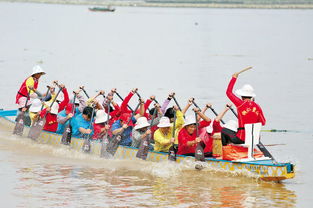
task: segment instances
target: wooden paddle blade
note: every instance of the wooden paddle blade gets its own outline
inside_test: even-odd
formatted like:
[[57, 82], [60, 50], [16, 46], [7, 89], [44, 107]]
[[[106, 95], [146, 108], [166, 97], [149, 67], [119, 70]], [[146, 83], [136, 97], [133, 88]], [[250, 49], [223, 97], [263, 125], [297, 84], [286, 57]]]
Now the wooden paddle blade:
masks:
[[195, 152], [195, 157], [196, 161], [205, 161], [204, 153], [203, 142], [199, 142], [197, 145]]
[[90, 153], [91, 149], [91, 143], [89, 138], [89, 134], [85, 139], [82, 147], [83, 152], [88, 153]]
[[176, 161], [176, 155], [178, 150], [176, 145], [172, 145], [169, 150], [168, 156], [168, 160], [172, 161]]
[[101, 148], [100, 157], [102, 157], [107, 158], [107, 159], [112, 157], [112, 155], [108, 152], [108, 148], [109, 140], [107, 137], [104, 137], [102, 142], [101, 144]]
[[31, 127], [28, 135], [28, 138], [30, 138], [34, 140], [37, 140], [39, 137], [41, 133], [46, 121], [45, 117], [40, 119], [35, 122], [34, 123]]
[[28, 113], [26, 113], [24, 119], [24, 125], [29, 127], [30, 125], [31, 127], [31, 119]]
[[113, 138], [109, 144], [108, 143], [107, 152], [109, 153], [113, 156], [114, 156], [118, 148], [119, 144], [122, 139], [122, 136], [119, 134], [114, 137]]
[[137, 152], [136, 157], [141, 159], [146, 160], [149, 150], [150, 141], [148, 140], [150, 140], [149, 137], [146, 137], [146, 138], [142, 140], [139, 148]]
[[65, 129], [62, 135], [61, 142], [61, 143], [65, 145], [69, 145], [71, 141], [72, 132], [72, 128], [70, 124], [68, 124], [65, 128]]
[[14, 134], [21, 136], [22, 136], [24, 128], [24, 119], [25, 117], [24, 114], [25, 116], [24, 112], [23, 112], [19, 113], [19, 114], [16, 119], [16, 123], [14, 128], [13, 133]]

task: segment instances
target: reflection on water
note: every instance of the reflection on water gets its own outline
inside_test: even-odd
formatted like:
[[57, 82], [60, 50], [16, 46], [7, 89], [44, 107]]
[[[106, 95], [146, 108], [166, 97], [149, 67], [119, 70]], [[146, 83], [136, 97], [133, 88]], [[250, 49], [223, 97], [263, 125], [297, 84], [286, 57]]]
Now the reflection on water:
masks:
[[[129, 170], [122, 168], [111, 170], [108, 166], [107, 168], [87, 167], [79, 167], [74, 165], [42, 164], [31, 165], [27, 164], [27, 167], [20, 168], [17, 172], [19, 182], [15, 185], [14, 194], [17, 198], [22, 198], [21, 206], [32, 204], [38, 204], [49, 207], [75, 207], [82, 206], [109, 207], [113, 206], [120, 207], [126, 206], [179, 207], [276, 207], [293, 207], [296, 202], [296, 196], [294, 192], [287, 189], [284, 184], [261, 182], [257, 182], [253, 179], [238, 177], [229, 177], [225, 175], [219, 175], [213, 174], [208, 171], [196, 171], [186, 170], [182, 171], [176, 176], [163, 178], [154, 176], [144, 171], [138, 170]], [[146, 165], [150, 165], [147, 161]]]

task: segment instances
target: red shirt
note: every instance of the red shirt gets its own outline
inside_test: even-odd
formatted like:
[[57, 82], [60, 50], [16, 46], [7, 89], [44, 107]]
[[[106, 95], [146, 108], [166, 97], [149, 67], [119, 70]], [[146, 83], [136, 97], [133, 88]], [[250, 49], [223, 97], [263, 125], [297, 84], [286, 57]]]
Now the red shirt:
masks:
[[[266, 120], [262, 111], [261, 107], [253, 101], [249, 100], [244, 101], [236, 96], [232, 91], [235, 83], [237, 79], [233, 77], [232, 78], [228, 86], [227, 91], [226, 93], [229, 99], [234, 103], [237, 108], [238, 116], [238, 124], [239, 128], [243, 128], [245, 124], [257, 123], [260, 122], [265, 126]], [[237, 137], [244, 141], [245, 141], [245, 130], [243, 129], [239, 129], [237, 133]]]
[[[194, 131], [194, 133], [190, 135], [187, 131], [185, 127], [181, 129], [178, 135], [178, 150], [177, 154], [180, 155], [191, 153], [195, 153], [195, 149], [197, 144], [195, 144], [192, 146], [188, 146], [186, 142], [193, 141], [197, 138], [196, 131]], [[211, 122], [204, 121], [199, 122], [199, 129], [203, 128], [211, 124], [209, 123]]]
[[46, 115], [46, 122], [43, 128], [43, 130], [49, 131], [52, 132], [56, 132], [58, 127], [57, 116], [56, 114], [47, 113], [47, 115], [46, 112], [47, 112], [45, 108], [44, 110], [41, 111], [40, 116], [42, 118]]
[[216, 133], [220, 133], [222, 129], [222, 126], [220, 124], [220, 122], [219, 122], [214, 119], [213, 124], [212, 128], [213, 126], [213, 130], [212, 135], [214, 135]]
[[101, 129], [105, 127], [105, 125], [103, 124], [98, 124], [94, 123], [94, 133], [92, 139], [101, 139], [104, 135], [105, 134], [101, 133]]

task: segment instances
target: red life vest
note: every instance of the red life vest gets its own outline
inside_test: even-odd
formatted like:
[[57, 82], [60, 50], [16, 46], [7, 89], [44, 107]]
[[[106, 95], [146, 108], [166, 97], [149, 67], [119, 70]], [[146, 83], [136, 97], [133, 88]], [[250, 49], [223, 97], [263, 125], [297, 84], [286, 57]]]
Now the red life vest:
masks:
[[[18, 100], [22, 97], [28, 97], [28, 91], [26, 85], [26, 81], [31, 77], [27, 77], [29, 78], [25, 79], [20, 88], [18, 92], [17, 91], [16, 99], [16, 103], [18, 103]], [[38, 85], [38, 80], [36, 78], [32, 77], [34, 80], [34, 89], [37, 89]]]

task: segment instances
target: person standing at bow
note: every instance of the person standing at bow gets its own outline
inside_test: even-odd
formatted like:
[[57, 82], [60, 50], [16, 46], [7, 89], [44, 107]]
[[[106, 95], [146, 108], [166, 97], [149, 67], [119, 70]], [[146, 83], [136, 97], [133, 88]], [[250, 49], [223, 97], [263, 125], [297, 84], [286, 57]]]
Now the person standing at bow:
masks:
[[238, 127], [237, 132], [226, 128], [222, 128], [222, 145], [226, 145], [230, 142], [236, 144], [243, 144], [245, 141], [245, 133], [244, 124], [248, 124], [261, 122], [264, 127], [266, 120], [262, 110], [260, 106], [255, 102], [253, 100], [255, 96], [254, 90], [252, 86], [246, 83], [241, 89], [236, 90], [236, 94], [242, 98], [237, 97], [233, 92], [234, 86], [240, 73], [250, 68], [246, 69], [241, 71], [233, 74], [232, 78], [228, 86], [226, 93], [229, 99], [233, 102], [237, 109], [238, 115]]
[[[16, 103], [19, 107], [19, 110], [24, 111], [25, 111], [27, 110], [28, 109], [23, 107], [25, 106], [27, 99], [28, 101], [33, 93], [37, 93], [40, 94], [37, 90], [39, 82], [40, 77], [45, 74], [45, 73], [42, 68], [38, 65], [37, 65], [33, 67], [33, 71], [31, 75], [31, 76], [26, 79], [25, 79], [17, 93], [16, 98]], [[28, 106], [29, 105], [32, 103], [28, 102]]]

